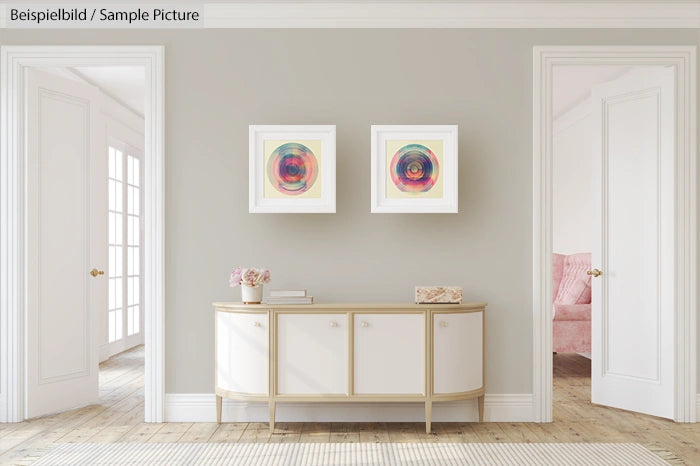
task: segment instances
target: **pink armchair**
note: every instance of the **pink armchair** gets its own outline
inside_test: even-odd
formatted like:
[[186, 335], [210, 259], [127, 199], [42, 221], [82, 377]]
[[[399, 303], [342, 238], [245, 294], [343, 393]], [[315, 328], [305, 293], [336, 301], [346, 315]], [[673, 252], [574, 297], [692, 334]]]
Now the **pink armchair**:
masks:
[[553, 300], [553, 352], [591, 352], [591, 308], [590, 277], [585, 273], [591, 267], [591, 254], [587, 253], [565, 255], [553, 253], [552, 278]]

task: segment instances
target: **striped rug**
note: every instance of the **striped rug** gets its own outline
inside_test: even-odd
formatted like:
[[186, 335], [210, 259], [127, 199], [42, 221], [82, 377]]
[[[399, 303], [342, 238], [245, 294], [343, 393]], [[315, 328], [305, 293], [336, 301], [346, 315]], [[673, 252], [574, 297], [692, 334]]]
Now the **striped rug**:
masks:
[[84, 444], [61, 444], [37, 460], [33, 465], [253, 465], [422, 465], [573, 465], [665, 465], [669, 464], [639, 444], [621, 443], [541, 443], [535, 444], [519, 443], [314, 443], [260, 444], [198, 443], [142, 444], [127, 443], [117, 444]]

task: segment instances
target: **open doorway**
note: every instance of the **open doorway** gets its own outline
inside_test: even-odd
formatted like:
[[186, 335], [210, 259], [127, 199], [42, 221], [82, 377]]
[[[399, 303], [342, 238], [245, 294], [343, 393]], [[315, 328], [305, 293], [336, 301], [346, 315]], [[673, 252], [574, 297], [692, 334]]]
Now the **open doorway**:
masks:
[[561, 66], [553, 68], [553, 97], [554, 115], [552, 139], [553, 254], [552, 259], [554, 387], [558, 386], [557, 374], [571, 374], [571, 366], [585, 367], [587, 359], [591, 361], [590, 400], [594, 403], [674, 419], [673, 295], [670, 291], [674, 278], [673, 180], [675, 123], [674, 106], [675, 70], [669, 66]]
[[129, 356], [122, 356], [119, 367], [143, 367], [144, 322], [142, 309], [144, 284], [143, 251], [143, 192], [146, 188], [143, 175], [145, 84], [144, 68], [137, 66], [27, 67], [26, 142], [28, 158], [27, 182], [29, 221], [27, 230], [29, 275], [39, 278], [28, 288], [26, 416], [32, 418], [91, 404], [113, 402], [113, 393], [140, 376], [141, 384], [128, 391], [131, 396], [143, 397], [143, 375], [126, 371], [127, 377], [114, 376], [112, 358], [130, 350]]
[[558, 66], [553, 69], [552, 196], [553, 251], [552, 260], [552, 294], [553, 316], [552, 329], [554, 410], [576, 399], [591, 402], [591, 327], [592, 276], [586, 273], [592, 269], [593, 231], [593, 167], [594, 137], [593, 92], [597, 86], [613, 81], [630, 71], [630, 66]]
[[[163, 47], [154, 46], [2, 46], [0, 57], [2, 62], [3, 138], [0, 146], [5, 179], [0, 188], [0, 213], [4, 226], [0, 241], [21, 253], [2, 257], [2, 288], [9, 291], [0, 298], [1, 337], [0, 370], [5, 383], [0, 390], [0, 422], [18, 422], [34, 416], [101, 401], [99, 378], [122, 384], [120, 393], [137, 386], [141, 400], [138, 417], [148, 422], [163, 422], [163, 407]], [[99, 377], [99, 362], [114, 369], [109, 377]], [[138, 92], [125, 92], [137, 81]], [[125, 376], [118, 382], [117, 371]]]
[[[554, 71], [557, 67], [618, 66], [646, 69], [649, 74], [634, 72], [599, 90], [595, 114], [593, 144], [603, 153], [594, 156], [592, 202], [594, 212], [592, 229], [591, 342], [591, 402], [666, 417], [682, 422], [695, 422], [696, 364], [696, 245], [697, 241], [696, 156], [696, 48], [692, 46], [538, 46], [533, 48], [533, 367], [534, 421], [552, 422], [553, 378], [553, 272], [553, 171]], [[616, 400], [597, 398], [610, 393]], [[642, 349], [644, 358], [633, 353]], [[628, 149], [618, 151], [620, 142]], [[615, 152], [623, 156], [608, 157]]]
[[[544, 422], [552, 421], [553, 330], [554, 304], [562, 288], [554, 289], [553, 259], [554, 247], [554, 146], [553, 139], [555, 71], [558, 67], [580, 69], [589, 66], [619, 66], [631, 68], [620, 76], [597, 85], [593, 92], [592, 181], [591, 268], [586, 271], [591, 277], [591, 402], [693, 423], [695, 416], [695, 243], [696, 239], [695, 158], [695, 47], [577, 47], [534, 47], [533, 218], [533, 308], [534, 330], [533, 334], [535, 419]], [[585, 282], [578, 280], [575, 305], [585, 290]]]

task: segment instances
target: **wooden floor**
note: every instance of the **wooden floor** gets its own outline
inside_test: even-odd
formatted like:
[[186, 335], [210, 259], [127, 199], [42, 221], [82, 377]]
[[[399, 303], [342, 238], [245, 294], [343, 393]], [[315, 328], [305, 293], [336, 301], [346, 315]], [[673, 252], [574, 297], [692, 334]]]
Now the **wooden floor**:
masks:
[[424, 423], [278, 423], [274, 434], [269, 433], [267, 423], [181, 423], [143, 424], [143, 347], [138, 347], [102, 363], [100, 375], [101, 399], [99, 404], [68, 412], [15, 424], [0, 424], [0, 464], [27, 464], [57, 443], [74, 442], [633, 442], [668, 451], [688, 465], [700, 465], [700, 425], [677, 424], [667, 420], [590, 404], [590, 360], [575, 354], [558, 354], [554, 356], [554, 422], [546, 424], [522, 423], [433, 423], [434, 434], [424, 434]]

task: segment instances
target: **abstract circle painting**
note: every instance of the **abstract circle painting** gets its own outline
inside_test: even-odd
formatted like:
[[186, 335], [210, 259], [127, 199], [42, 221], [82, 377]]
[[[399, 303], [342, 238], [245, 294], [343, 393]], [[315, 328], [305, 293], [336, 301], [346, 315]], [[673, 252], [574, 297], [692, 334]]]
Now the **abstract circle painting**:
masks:
[[302, 144], [293, 142], [289, 142], [278, 146], [272, 153], [269, 158], [267, 166], [267, 173], [269, 181], [276, 190], [284, 194], [294, 196], [299, 195], [309, 190], [314, 184], [318, 176], [319, 166], [315, 155], [308, 147]]
[[400, 191], [412, 193], [421, 193], [429, 191], [436, 184], [439, 174], [439, 165], [438, 160], [434, 153], [427, 147], [421, 144], [409, 144], [400, 148], [394, 155], [391, 161], [390, 168], [390, 172], [391, 180]]

